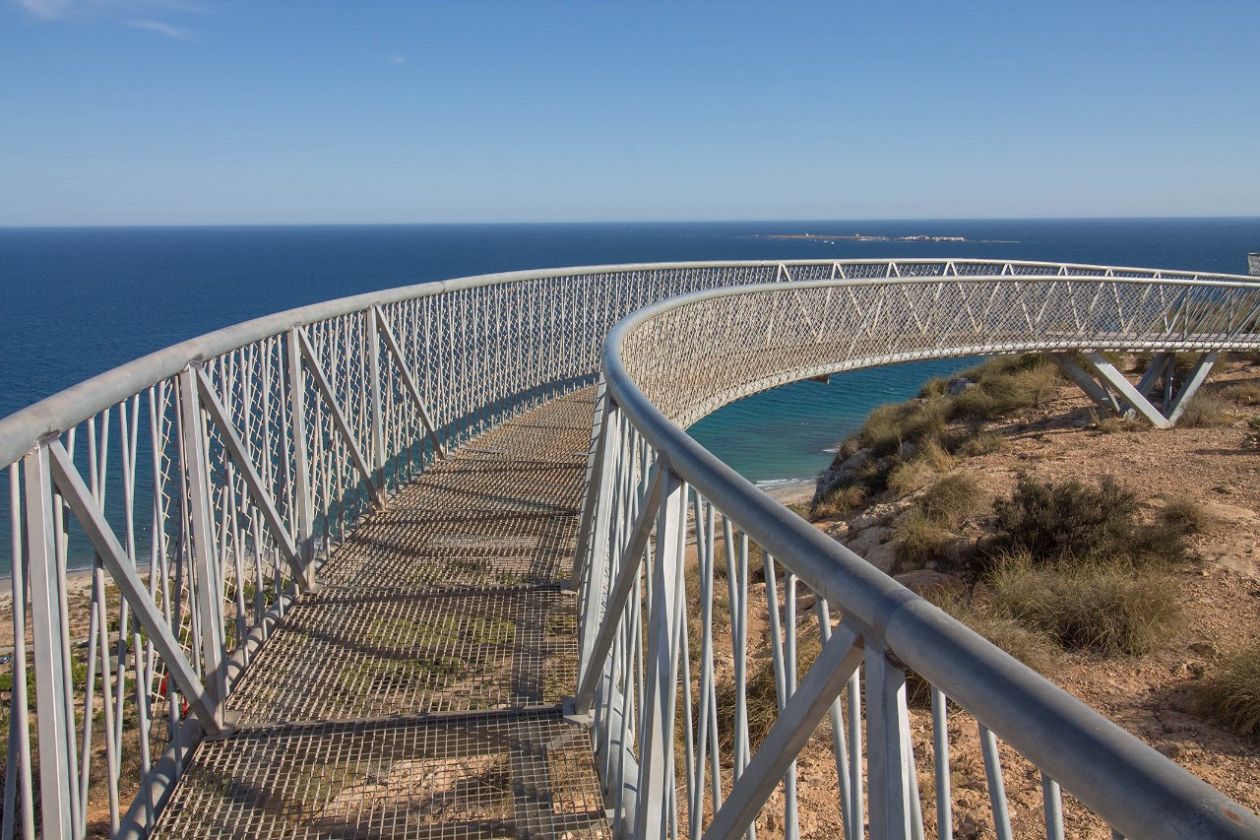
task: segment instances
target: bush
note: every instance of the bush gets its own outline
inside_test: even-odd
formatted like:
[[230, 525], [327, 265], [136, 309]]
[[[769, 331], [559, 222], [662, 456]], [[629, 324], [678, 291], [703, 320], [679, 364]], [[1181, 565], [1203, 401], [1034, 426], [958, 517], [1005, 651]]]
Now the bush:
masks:
[[947, 399], [930, 399], [880, 406], [871, 413], [856, 436], [858, 444], [862, 447], [869, 447], [876, 458], [897, 453], [904, 442], [918, 443], [926, 439], [939, 437], [945, 430], [949, 408]]
[[1139, 431], [1147, 428], [1141, 422], [1131, 418], [1111, 415], [1096, 421], [1095, 427], [1100, 433], [1109, 434], [1123, 432]]
[[1225, 387], [1220, 394], [1240, 406], [1255, 406], [1260, 405], [1260, 382], [1244, 382]]
[[1253, 642], [1224, 659], [1207, 673], [1206, 678], [1192, 689], [1193, 704], [1196, 711], [1240, 733], [1254, 737], [1260, 736], [1260, 642]]
[[952, 473], [937, 480], [915, 503], [916, 508], [933, 524], [949, 530], [958, 530], [966, 519], [979, 513], [984, 509], [984, 503], [976, 477], [967, 473]]
[[936, 377], [928, 380], [921, 388], [918, 394], [919, 398], [933, 398], [945, 396], [948, 386], [948, 380], [943, 378]]
[[953, 538], [953, 534], [915, 507], [899, 518], [894, 526], [894, 532], [892, 541], [898, 562], [905, 567], [921, 567], [930, 562], [939, 560], [945, 547]]
[[856, 484], [831, 487], [812, 508], [813, 515], [817, 517], [836, 516], [843, 515], [859, 507], [864, 503], [867, 493], [863, 486]]
[[1009, 499], [998, 500], [995, 504], [997, 543], [1003, 549], [1027, 552], [1035, 561], [1052, 563], [1066, 560], [1091, 558], [1108, 559], [1126, 554], [1137, 527], [1137, 504], [1135, 496], [1123, 488], [1111, 477], [1105, 477], [1096, 489], [1077, 482], [1040, 482], [1025, 475], [1019, 478], [1017, 486]]
[[889, 472], [886, 482], [888, 488], [897, 496], [903, 496], [921, 489], [929, 484], [935, 476], [954, 468], [955, 460], [935, 437], [923, 441], [911, 460], [899, 463]]
[[1043, 631], [1066, 649], [1091, 651], [1107, 655], [1141, 655], [1147, 653], [1168, 636], [1179, 616], [1174, 579], [1163, 571], [1097, 563], [1073, 563], [1050, 567], [1034, 564], [1026, 554], [1004, 558], [991, 572], [988, 580], [996, 608], [1025, 626]]
[[904, 496], [917, 491], [928, 485], [938, 473], [927, 460], [915, 459], [899, 464], [890, 472], [888, 480], [888, 487], [896, 496]]
[[[932, 603], [972, 630], [1028, 667], [1043, 673], [1049, 672], [1055, 661], [1055, 647], [1043, 632], [1029, 629], [1010, 617], [972, 603], [968, 598], [953, 594], [939, 594], [934, 597], [925, 596]], [[930, 684], [915, 672], [907, 672], [907, 702], [914, 707], [926, 707], [930, 702]]]
[[1036, 354], [1014, 357], [998, 357], [966, 372], [964, 376], [978, 383], [976, 387], [969, 388], [950, 402], [950, 419], [984, 420], [996, 418], [1023, 408], [1039, 406], [1055, 393], [1061, 381], [1057, 368], [1043, 356]]
[[948, 595], [943, 597], [931, 599], [937, 606], [1024, 664], [1036, 670], [1045, 671], [1055, 660], [1053, 645], [1044, 633], [1029, 629], [1008, 615], [992, 608], [984, 608], [963, 598]]
[[1186, 428], [1205, 428], [1229, 425], [1231, 420], [1228, 414], [1229, 403], [1218, 395], [1205, 390], [1201, 390], [1193, 396], [1178, 420], [1178, 426]]
[[1185, 535], [1201, 533], [1209, 528], [1212, 523], [1212, 517], [1207, 511], [1202, 504], [1188, 497], [1174, 497], [1167, 500], [1165, 507], [1160, 511], [1159, 518], [1164, 525], [1176, 532]]
[[999, 435], [992, 432], [979, 431], [962, 439], [957, 445], [954, 451], [959, 455], [965, 457], [975, 457], [995, 453], [1004, 448], [1005, 440]]

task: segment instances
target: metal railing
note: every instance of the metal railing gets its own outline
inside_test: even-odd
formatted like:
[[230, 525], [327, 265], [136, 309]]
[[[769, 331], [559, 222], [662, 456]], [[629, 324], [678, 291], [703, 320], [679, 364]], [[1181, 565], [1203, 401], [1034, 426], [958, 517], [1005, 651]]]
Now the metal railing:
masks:
[[[1151, 270], [990, 261], [906, 260], [627, 265], [504, 274], [402, 288], [292, 310], [207, 334], [110, 371], [0, 421], [0, 467], [8, 467], [0, 492], [4, 532], [0, 561], [11, 569], [13, 650], [1, 836], [82, 837], [91, 830], [131, 836], [147, 834], [199, 739], [232, 731], [231, 691], [294, 599], [317, 582], [316, 571], [366, 515], [427, 466], [480, 431], [560, 394], [597, 381], [602, 343], [616, 322], [647, 305], [678, 295], [739, 285], [789, 282], [807, 295], [824, 294], [808, 283], [839, 278], [890, 278], [867, 286], [903, 290], [947, 287], [973, 277], [986, 289], [1026, 290], [993, 299], [1046, 309], [1059, 288], [1094, 288], [1087, 311], [1115, 310], [1123, 323], [1130, 305], [1165, 306], [1172, 331], [1205, 313], [1252, 324], [1251, 289], [1230, 278]], [[704, 393], [684, 379], [701, 371], [666, 370], [645, 340], [669, 319], [665, 310], [619, 335], [633, 374], [610, 377], [610, 399], [627, 410], [609, 414], [629, 445], [634, 436], [670, 452], [671, 475], [686, 475], [692, 445], [651, 406], [656, 400], [671, 420], [697, 417], [731, 397], [802, 374], [780, 352], [761, 369], [738, 368], [734, 379]], [[588, 604], [604, 605], [607, 594], [594, 582], [617, 579], [621, 553], [583, 556], [588, 608], [583, 632], [587, 663], [612, 668], [616, 657], [591, 652], [600, 632], [625, 633], [623, 624], [602, 625]], [[722, 496], [697, 472], [687, 479], [744, 529], [779, 521], [779, 510], [744, 485]], [[920, 292], [900, 291], [878, 330], [934, 332]], [[586, 544], [592, 550], [629, 522], [607, 516], [634, 494], [592, 496]], [[844, 598], [825, 585], [819, 590], [848, 613], [857, 594], [895, 586], [872, 577]], [[968, 318], [1002, 329], [994, 305], [974, 298]], [[780, 557], [788, 556], [769, 535], [741, 530]], [[929, 355], [920, 349], [888, 349], [887, 360]], [[1025, 346], [1014, 339], [973, 344], [994, 350]], [[661, 478], [660, 497], [677, 501], [680, 488]], [[987, 677], [951, 694], [963, 705]], [[606, 487], [618, 458], [604, 459], [599, 486]], [[823, 586], [805, 561], [791, 574]], [[944, 637], [981, 644], [950, 625]], [[891, 639], [906, 622], [874, 626]], [[1237, 328], [1211, 346], [1233, 348]], [[662, 520], [667, 534], [679, 531], [677, 516]], [[798, 328], [817, 316], [792, 312]], [[937, 278], [922, 286], [896, 278]], [[1119, 291], [1149, 288], [1148, 299]], [[1181, 297], [1149, 298], [1177, 288]], [[672, 388], [686, 404], [669, 403]], [[864, 610], [883, 609], [877, 597]]]
[[[905, 838], [922, 838], [930, 821], [937, 837], [952, 838], [959, 761], [951, 738], [974, 738], [984, 766], [971, 780], [988, 794], [987, 823], [997, 836], [1090, 836], [1173, 837], [1260, 837], [1260, 820], [788, 511], [713, 457], [682, 429], [733, 399], [785, 382], [840, 370], [925, 358], [1040, 350], [1254, 350], [1260, 347], [1260, 287], [1246, 281], [1141, 280], [1098, 275], [1086, 277], [881, 278], [711, 290], [656, 304], [625, 319], [608, 337], [595, 473], [587, 513], [591, 526], [574, 568], [581, 599], [578, 713], [592, 716], [601, 774], [620, 833], [638, 838], [754, 836], [771, 795], [782, 795], [781, 814], [769, 821], [776, 835], [800, 837], [804, 788], [816, 811], [821, 797], [846, 837]], [[768, 645], [769, 710], [751, 656]], [[816, 739], [807, 779], [795, 765], [810, 739]], [[813, 662], [801, 656], [807, 639], [819, 647]], [[774, 723], [750, 736], [752, 717]], [[1015, 815], [1014, 794], [1026, 806]]]

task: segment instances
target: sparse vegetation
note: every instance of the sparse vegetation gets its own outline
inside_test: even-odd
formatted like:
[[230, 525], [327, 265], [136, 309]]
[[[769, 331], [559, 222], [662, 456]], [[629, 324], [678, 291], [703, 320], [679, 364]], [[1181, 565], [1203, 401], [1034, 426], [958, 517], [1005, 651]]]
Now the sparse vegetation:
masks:
[[993, 432], [977, 431], [976, 433], [966, 436], [959, 441], [954, 451], [962, 457], [976, 457], [991, 454], [1002, 450], [1006, 444], [1001, 436]]
[[1229, 415], [1230, 403], [1219, 395], [1202, 388], [1193, 396], [1178, 420], [1178, 426], [1184, 428], [1208, 428], [1229, 425], [1231, 419]]
[[899, 561], [906, 565], [921, 566], [940, 557], [944, 548], [955, 538], [955, 533], [967, 519], [982, 511], [984, 506], [976, 478], [968, 473], [951, 473], [940, 478], [924, 492], [894, 526], [894, 543]]
[[928, 489], [916, 502], [916, 507], [931, 521], [945, 528], [956, 530], [970, 517], [975, 515], [985, 508], [977, 479], [969, 473], [952, 473], [941, 478]]
[[894, 528], [893, 543], [899, 563], [906, 567], [921, 567], [939, 558], [953, 537], [950, 532], [933, 521], [920, 510], [913, 508], [898, 520]]
[[1127, 416], [1123, 417], [1110, 415], [1096, 420], [1094, 426], [1096, 430], [1104, 434], [1111, 434], [1125, 432], [1141, 431], [1147, 428], [1142, 422]]
[[1009, 414], [1019, 409], [1039, 406], [1052, 396], [1062, 381], [1055, 365], [1040, 354], [1027, 354], [1022, 356], [996, 357], [964, 373], [964, 377], [976, 383], [954, 399], [951, 408], [950, 419], [990, 420]]
[[1260, 406], [1260, 382], [1248, 381], [1228, 386], [1221, 390], [1220, 395], [1238, 405], [1247, 407]]
[[856, 484], [841, 485], [832, 487], [813, 508], [814, 516], [837, 516], [846, 514], [861, 506], [865, 502], [867, 495], [866, 489], [862, 485]]
[[1050, 567], [1033, 562], [1027, 553], [1004, 557], [987, 577], [995, 608], [1029, 628], [1041, 630], [1064, 648], [1092, 651], [1106, 655], [1140, 655], [1149, 652], [1168, 635], [1179, 613], [1174, 580], [1164, 571], [1155, 569], [1135, 569], [1126, 565], [1097, 562], [1073, 562]]
[[1144, 524], [1139, 518], [1136, 497], [1112, 478], [1106, 476], [1096, 488], [1075, 481], [1043, 482], [1022, 475], [1010, 498], [995, 502], [997, 546], [1005, 551], [1025, 551], [1036, 564], [1054, 564], [1067, 561], [1124, 562], [1144, 565], [1156, 561], [1173, 562], [1185, 560], [1189, 552], [1184, 539], [1185, 532], [1167, 523]]
[[1254, 738], [1260, 737], [1260, 642], [1253, 641], [1225, 657], [1208, 672], [1205, 678], [1193, 687], [1193, 702], [1196, 712], [1215, 720], [1229, 728]]
[[[745, 692], [750, 746], [754, 752], [773, 726], [779, 715], [773, 654], [767, 653], [764, 658], [755, 660], [750, 658], [748, 663], [750, 672], [746, 684]], [[728, 746], [735, 732], [736, 688], [733, 682], [726, 682], [719, 686], [716, 699], [719, 730]], [[810, 668], [821, 650], [821, 643], [816, 625], [811, 623], [797, 631], [797, 675], [799, 681]]]
[[1212, 523], [1212, 517], [1201, 503], [1191, 498], [1183, 496], [1176, 496], [1168, 499], [1164, 508], [1160, 511], [1159, 518], [1162, 523], [1177, 532], [1185, 535], [1201, 533], [1209, 529]]

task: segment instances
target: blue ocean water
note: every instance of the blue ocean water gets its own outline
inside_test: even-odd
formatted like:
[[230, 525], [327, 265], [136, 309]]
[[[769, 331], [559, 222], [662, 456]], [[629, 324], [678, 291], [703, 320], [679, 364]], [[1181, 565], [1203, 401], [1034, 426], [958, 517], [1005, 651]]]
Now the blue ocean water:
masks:
[[[1092, 262], [1245, 273], [1245, 252], [1260, 249], [1260, 218], [1239, 219], [928, 221], [811, 221], [759, 223], [695, 223], [40, 229], [0, 229], [0, 305], [6, 316], [0, 366], [0, 416], [139, 355], [228, 324], [300, 304], [399, 285], [501, 270], [584, 264], [673, 260], [971, 256]], [[705, 445], [749, 478], [759, 481], [812, 477], [829, 463], [829, 452], [875, 405], [911, 396], [924, 379], [965, 365], [947, 360], [838, 375], [828, 384], [798, 383], [733, 404], [698, 424], [694, 432]], [[807, 232], [817, 234], [960, 235], [968, 242], [876, 242], [770, 239], [765, 234]]]

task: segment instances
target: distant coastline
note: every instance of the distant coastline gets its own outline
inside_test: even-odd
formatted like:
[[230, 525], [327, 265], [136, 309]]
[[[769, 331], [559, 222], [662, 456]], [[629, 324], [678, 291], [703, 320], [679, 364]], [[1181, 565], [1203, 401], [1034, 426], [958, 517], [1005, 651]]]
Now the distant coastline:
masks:
[[1017, 244], [1020, 240], [974, 240], [961, 235], [934, 235], [930, 234], [892, 235], [865, 234], [861, 233], [837, 234], [791, 233], [793, 234], [752, 234], [752, 238], [758, 238], [784, 240], [816, 240], [830, 243], [837, 241], [872, 242], [921, 242], [1007, 244]]

